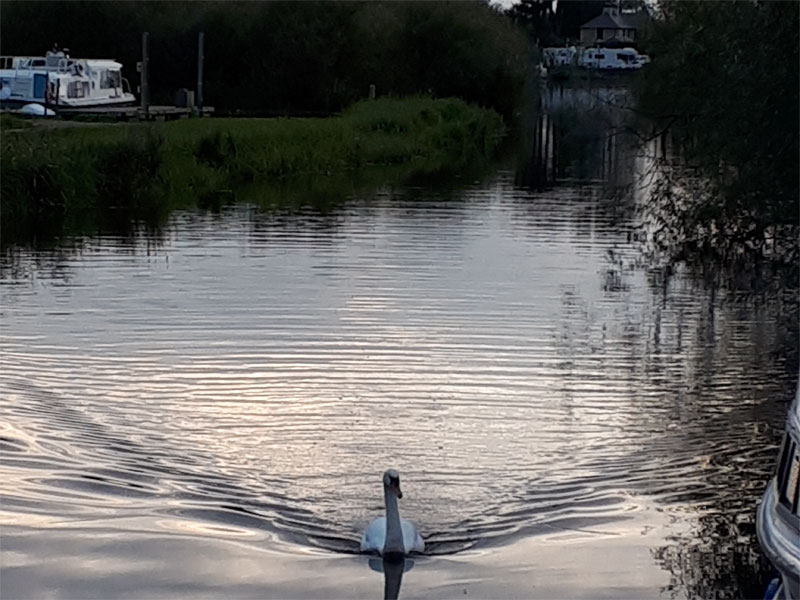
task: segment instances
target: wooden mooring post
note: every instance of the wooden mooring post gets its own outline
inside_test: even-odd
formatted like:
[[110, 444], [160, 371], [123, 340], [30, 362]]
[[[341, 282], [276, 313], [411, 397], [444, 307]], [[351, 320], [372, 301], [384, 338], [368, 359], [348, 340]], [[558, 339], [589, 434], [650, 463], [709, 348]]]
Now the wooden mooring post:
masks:
[[142, 32], [142, 58], [140, 72], [140, 80], [141, 108], [146, 119], [149, 115], [149, 81], [148, 77], [149, 73], [149, 57], [148, 52], [149, 32]]
[[204, 57], [204, 32], [199, 32], [198, 37], [198, 48], [197, 71], [197, 92], [196, 103], [198, 111], [198, 116], [203, 117], [203, 107], [204, 103], [203, 96], [203, 79]]

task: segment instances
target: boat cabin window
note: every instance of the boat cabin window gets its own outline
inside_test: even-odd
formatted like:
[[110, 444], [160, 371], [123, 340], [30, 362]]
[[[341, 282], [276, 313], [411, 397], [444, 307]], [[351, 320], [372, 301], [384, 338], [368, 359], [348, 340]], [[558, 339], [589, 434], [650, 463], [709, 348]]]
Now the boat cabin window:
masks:
[[120, 71], [105, 70], [101, 78], [100, 85], [100, 89], [114, 88], [121, 87], [121, 75]]
[[599, 60], [601, 59], [605, 59], [604, 54], [600, 53], [596, 53], [598, 54], [595, 54], [595, 58]]
[[67, 94], [68, 98], [82, 98], [88, 95], [88, 82], [78, 81], [73, 81], [68, 83]]

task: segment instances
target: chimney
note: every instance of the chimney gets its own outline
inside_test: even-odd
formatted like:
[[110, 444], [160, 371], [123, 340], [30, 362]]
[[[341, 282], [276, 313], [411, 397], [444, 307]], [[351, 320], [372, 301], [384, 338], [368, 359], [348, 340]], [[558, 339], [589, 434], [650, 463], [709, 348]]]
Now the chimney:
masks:
[[615, 17], [619, 16], [620, 12], [619, 7], [619, 2], [609, 1], [604, 4], [603, 13]]

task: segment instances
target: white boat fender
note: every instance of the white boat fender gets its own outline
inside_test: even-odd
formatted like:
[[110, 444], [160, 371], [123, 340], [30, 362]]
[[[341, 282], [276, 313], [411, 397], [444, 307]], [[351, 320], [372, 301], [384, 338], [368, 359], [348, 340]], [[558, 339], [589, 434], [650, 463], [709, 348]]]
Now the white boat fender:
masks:
[[24, 105], [19, 112], [24, 115], [33, 116], [40, 116], [47, 117], [56, 116], [53, 110], [47, 109], [40, 104], [34, 103]]

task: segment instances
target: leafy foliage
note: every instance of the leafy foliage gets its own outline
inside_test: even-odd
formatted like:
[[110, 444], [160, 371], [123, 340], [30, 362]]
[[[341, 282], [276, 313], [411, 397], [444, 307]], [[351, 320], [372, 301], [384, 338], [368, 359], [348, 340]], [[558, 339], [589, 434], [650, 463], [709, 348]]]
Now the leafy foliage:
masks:
[[[774, 238], [798, 226], [798, 46], [800, 4], [793, 2], [737, 2], [719, 3], [668, 1], [661, 4], [661, 19], [651, 27], [646, 43], [653, 60], [644, 73], [643, 85], [639, 92], [639, 105], [646, 113], [671, 130], [687, 163], [680, 168], [695, 170], [706, 182], [682, 195], [678, 235], [707, 250], [722, 249], [722, 254], [748, 252], [748, 248], [763, 253], [767, 245], [774, 247]], [[789, 235], [789, 242], [779, 253], [786, 261], [798, 258], [796, 232]], [[675, 186], [662, 185], [662, 208], [676, 207]]]

